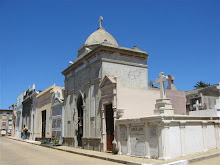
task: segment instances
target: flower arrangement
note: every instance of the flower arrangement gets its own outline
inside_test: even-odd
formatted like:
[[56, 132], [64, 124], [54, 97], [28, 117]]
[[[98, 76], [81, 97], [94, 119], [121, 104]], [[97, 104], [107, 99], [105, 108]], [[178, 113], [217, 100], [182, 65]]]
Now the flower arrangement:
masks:
[[55, 146], [57, 146], [59, 143], [59, 138], [53, 137], [52, 136], [52, 141]]

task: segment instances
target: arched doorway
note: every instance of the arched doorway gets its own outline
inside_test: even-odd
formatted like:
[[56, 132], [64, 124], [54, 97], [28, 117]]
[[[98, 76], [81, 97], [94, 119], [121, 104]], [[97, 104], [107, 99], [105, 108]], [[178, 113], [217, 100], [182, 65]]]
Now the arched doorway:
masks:
[[77, 136], [78, 146], [81, 147], [82, 145], [83, 129], [83, 99], [81, 95], [78, 97], [77, 103], [78, 119], [78, 127]]

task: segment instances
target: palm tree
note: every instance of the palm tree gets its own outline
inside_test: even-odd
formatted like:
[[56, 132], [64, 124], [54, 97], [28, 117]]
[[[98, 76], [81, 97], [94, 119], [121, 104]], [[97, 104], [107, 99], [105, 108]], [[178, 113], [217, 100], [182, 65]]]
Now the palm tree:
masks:
[[198, 83], [194, 86], [196, 89], [209, 86], [211, 85], [202, 81], [198, 81], [200, 82], [196, 82]]

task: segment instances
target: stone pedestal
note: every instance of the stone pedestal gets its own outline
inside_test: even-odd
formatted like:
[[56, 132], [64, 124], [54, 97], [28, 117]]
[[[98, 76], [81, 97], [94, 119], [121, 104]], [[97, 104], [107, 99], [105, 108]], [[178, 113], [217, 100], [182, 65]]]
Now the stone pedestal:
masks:
[[157, 99], [156, 101], [154, 113], [156, 115], [173, 115], [174, 113], [174, 109], [172, 107], [172, 103], [171, 103], [169, 98], [162, 98], [164, 99], [160, 98], [162, 99]]

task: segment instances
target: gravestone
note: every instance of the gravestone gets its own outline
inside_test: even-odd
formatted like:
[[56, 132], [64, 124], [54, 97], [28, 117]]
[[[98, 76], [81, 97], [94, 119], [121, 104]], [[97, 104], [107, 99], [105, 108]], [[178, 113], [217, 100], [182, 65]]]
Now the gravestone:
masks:
[[145, 146], [145, 142], [144, 138], [145, 140], [144, 129], [144, 125], [135, 125], [133, 126], [130, 127], [131, 140], [130, 138], [131, 142], [131, 155], [142, 156], [146, 155], [145, 154], [145, 148], [144, 150]]
[[157, 159], [159, 156], [159, 151], [158, 147], [159, 149], [158, 142], [158, 126], [156, 125], [150, 125], [149, 128], [149, 134], [148, 132], [149, 138], [149, 145], [151, 158]]
[[170, 75], [168, 77], [168, 85], [167, 89], [176, 90], [177, 90], [174, 84], [174, 80], [175, 80], [174, 76]]
[[168, 77], [163, 75], [165, 74], [162, 72], [159, 73], [159, 78], [156, 79], [156, 83], [159, 84], [160, 84], [160, 99], [157, 99], [156, 101], [154, 113], [156, 115], [173, 115], [174, 113], [174, 109], [172, 107], [172, 103], [170, 102], [170, 98], [166, 98], [165, 88], [164, 86], [166, 81], [168, 81]]
[[199, 111], [199, 107], [201, 107], [201, 102], [200, 104], [198, 100], [196, 100], [196, 104], [193, 105], [194, 108], [196, 108], [196, 111]]

